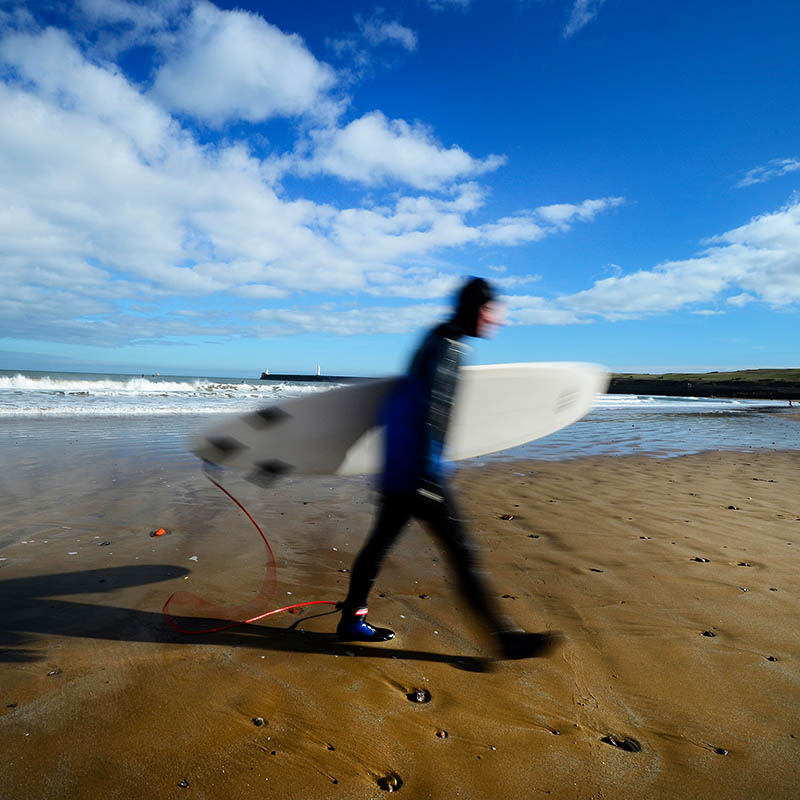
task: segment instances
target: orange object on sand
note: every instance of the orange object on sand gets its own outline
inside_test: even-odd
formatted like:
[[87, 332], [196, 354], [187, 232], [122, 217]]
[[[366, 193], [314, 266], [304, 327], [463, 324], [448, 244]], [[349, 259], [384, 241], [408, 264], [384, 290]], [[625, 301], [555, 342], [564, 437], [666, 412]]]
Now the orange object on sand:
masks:
[[163, 528], [159, 528], [151, 533], [151, 536], [156, 537], [162, 536], [166, 534], [168, 532]]

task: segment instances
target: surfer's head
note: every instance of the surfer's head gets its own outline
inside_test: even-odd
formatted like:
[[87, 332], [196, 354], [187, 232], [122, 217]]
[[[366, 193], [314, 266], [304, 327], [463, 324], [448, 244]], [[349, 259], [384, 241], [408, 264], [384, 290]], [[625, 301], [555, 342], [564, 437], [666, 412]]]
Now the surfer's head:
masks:
[[487, 337], [492, 335], [496, 327], [500, 322], [500, 310], [493, 289], [487, 281], [478, 277], [474, 277], [467, 280], [457, 296], [456, 308], [452, 321], [465, 335], [476, 337]]

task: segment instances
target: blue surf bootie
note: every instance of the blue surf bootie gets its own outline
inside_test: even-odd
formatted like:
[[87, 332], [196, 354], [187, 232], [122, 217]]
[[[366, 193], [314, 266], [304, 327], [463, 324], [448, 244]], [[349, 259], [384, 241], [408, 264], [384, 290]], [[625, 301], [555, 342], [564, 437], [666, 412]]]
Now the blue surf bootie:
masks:
[[372, 642], [384, 642], [392, 639], [396, 636], [391, 629], [375, 627], [366, 622], [367, 608], [361, 608], [353, 612], [344, 612], [337, 628], [337, 634], [340, 640], [345, 641]]

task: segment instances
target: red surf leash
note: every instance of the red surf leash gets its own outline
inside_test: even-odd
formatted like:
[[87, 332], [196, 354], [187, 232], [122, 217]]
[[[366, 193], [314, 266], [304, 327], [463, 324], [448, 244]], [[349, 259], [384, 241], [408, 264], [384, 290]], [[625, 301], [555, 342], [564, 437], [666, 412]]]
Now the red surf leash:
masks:
[[[310, 601], [294, 604], [268, 611], [240, 621], [236, 621], [212, 628], [191, 630], [181, 627], [168, 612], [168, 606], [177, 593], [175, 593], [167, 599], [162, 608], [162, 613], [165, 623], [175, 630], [183, 634], [207, 634], [231, 629], [245, 624], [252, 623], [272, 615], [298, 608], [315, 605], [327, 604], [337, 606], [341, 604], [337, 601]], [[241, 509], [259, 533], [265, 545], [269, 560], [268, 567], [274, 570], [275, 558], [269, 543], [263, 531], [241, 502], [219, 483], [206, 473], [206, 477]]]

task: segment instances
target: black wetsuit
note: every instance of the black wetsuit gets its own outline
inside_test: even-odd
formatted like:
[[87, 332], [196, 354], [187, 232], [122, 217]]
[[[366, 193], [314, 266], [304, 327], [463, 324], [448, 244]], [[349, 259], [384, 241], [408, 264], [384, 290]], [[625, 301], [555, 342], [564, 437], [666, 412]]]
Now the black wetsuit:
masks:
[[464, 349], [460, 341], [464, 334], [464, 330], [452, 321], [439, 326], [428, 334], [413, 357], [408, 373], [386, 406], [383, 420], [386, 425], [386, 461], [381, 480], [382, 498], [374, 527], [352, 568], [349, 592], [343, 606], [344, 616], [366, 612], [367, 597], [385, 557], [402, 529], [411, 517], [415, 517], [429, 528], [444, 548], [455, 572], [461, 592], [473, 610], [493, 634], [508, 629], [511, 623], [498, 613], [489, 593], [476, 548], [469, 538], [449, 489], [442, 454]]

